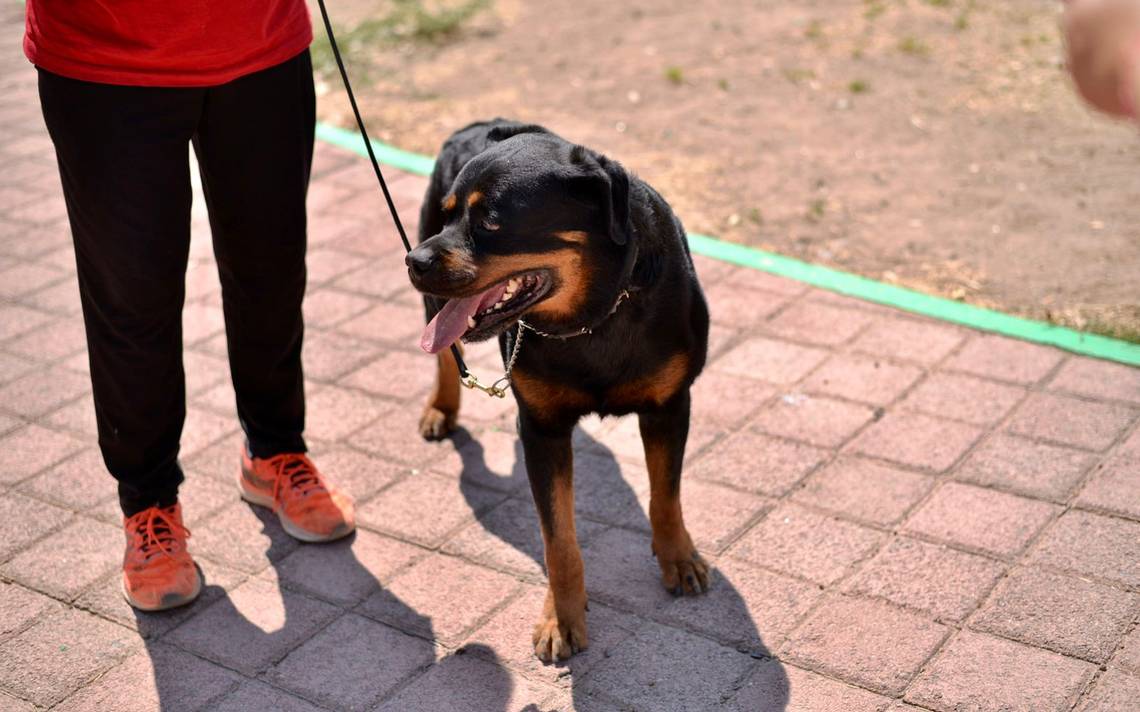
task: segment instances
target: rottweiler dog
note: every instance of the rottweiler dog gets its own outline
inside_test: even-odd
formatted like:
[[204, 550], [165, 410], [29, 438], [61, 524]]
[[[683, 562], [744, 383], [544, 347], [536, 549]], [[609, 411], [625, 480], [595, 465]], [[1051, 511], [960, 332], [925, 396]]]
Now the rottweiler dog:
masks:
[[457, 341], [479, 341], [498, 335], [505, 365], [516, 355], [509, 378], [518, 406], [518, 426], [529, 481], [541, 524], [549, 586], [543, 613], [532, 634], [536, 655], [546, 661], [565, 658], [587, 646], [585, 573], [575, 530], [571, 431], [582, 416], [638, 414], [651, 488], [652, 549], [661, 568], [663, 585], [675, 595], [699, 593], [708, 588], [708, 567], [696, 550], [683, 521], [679, 490], [690, 415], [690, 388], [706, 361], [709, 316], [680, 221], [657, 191], [608, 158], [535, 125], [498, 119], [462, 128], [445, 142], [432, 174], [421, 213], [418, 245], [406, 258], [412, 284], [424, 294], [428, 321], [420, 346], [438, 356], [438, 378], [419, 425], [423, 438], [443, 438], [456, 424], [461, 380], [448, 346]]

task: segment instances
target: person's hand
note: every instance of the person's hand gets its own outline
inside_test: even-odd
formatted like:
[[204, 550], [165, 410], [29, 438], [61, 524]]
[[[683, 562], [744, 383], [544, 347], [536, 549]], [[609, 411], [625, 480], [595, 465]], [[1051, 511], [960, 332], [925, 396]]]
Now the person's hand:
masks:
[[1068, 65], [1078, 91], [1092, 106], [1111, 115], [1140, 120], [1140, 0], [1066, 0], [1063, 27], [1068, 53]]

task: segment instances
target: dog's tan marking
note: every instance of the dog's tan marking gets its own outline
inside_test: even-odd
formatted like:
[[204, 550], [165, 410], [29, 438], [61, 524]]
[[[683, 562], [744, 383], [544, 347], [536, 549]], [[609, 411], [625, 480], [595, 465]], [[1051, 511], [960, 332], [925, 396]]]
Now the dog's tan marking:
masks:
[[454, 429], [459, 409], [461, 395], [459, 374], [457, 364], [450, 348], [437, 353], [437, 372], [433, 391], [429, 397], [420, 421], [420, 433], [426, 440], [438, 440], [444, 438]]
[[621, 384], [609, 390], [606, 396], [607, 402], [616, 405], [636, 405], [649, 404], [662, 405], [675, 395], [683, 385], [688, 375], [689, 361], [687, 354], [677, 353], [672, 356], [656, 371], [650, 375], [625, 384]]
[[577, 244], [585, 244], [588, 239], [588, 235], [587, 231], [574, 230], [570, 231], [562, 231], [553, 233], [554, 236], [566, 242]]
[[442, 200], [441, 206], [443, 211], [448, 212], [454, 209], [457, 203], [457, 196], [453, 193], [451, 193]]
[[478, 273], [479, 269], [471, 254], [465, 251], [446, 250], [440, 253], [440, 263], [444, 270], [454, 277], [465, 278], [470, 278]]
[[595, 400], [587, 393], [566, 385], [546, 381], [532, 376], [517, 368], [512, 371], [512, 389], [538, 414], [551, 414], [563, 410], [588, 410], [596, 405]]
[[483, 200], [484, 196], [482, 192], [478, 191], [473, 191], [468, 195], [466, 203], [469, 207], [473, 207]]
[[532, 638], [536, 655], [543, 660], [565, 659], [587, 647], [586, 612], [587, 599], [584, 583], [584, 567], [576, 535], [572, 473], [567, 472], [555, 477], [552, 486], [552, 519], [550, 528], [542, 527], [549, 584], [543, 612], [534, 630]]
[[644, 440], [647, 467], [650, 479], [650, 515], [653, 549], [662, 573], [662, 584], [670, 591], [682, 590], [687, 593], [698, 593], [709, 588], [708, 566], [697, 551], [684, 524], [680, 500], [679, 483], [674, 483], [672, 473], [677, 464], [672, 461], [674, 456], [671, 443]]

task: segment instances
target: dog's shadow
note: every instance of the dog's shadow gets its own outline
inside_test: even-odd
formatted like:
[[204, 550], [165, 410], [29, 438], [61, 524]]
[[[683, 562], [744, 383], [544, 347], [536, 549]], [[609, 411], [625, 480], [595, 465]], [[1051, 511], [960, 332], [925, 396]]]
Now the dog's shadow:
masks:
[[625, 703], [657, 710], [733, 709], [754, 712], [783, 712], [787, 706], [790, 685], [782, 664], [771, 655], [742, 595], [723, 571], [714, 569], [708, 594], [673, 599], [660, 584], [660, 571], [651, 553], [649, 520], [633, 484], [622, 476], [621, 467], [610, 450], [580, 429], [575, 431], [575, 495], [579, 538], [585, 559], [590, 649], [554, 666], [544, 666], [534, 658], [530, 634], [541, 607], [544, 570], [541, 533], [528, 488], [521, 442], [514, 438], [515, 462], [508, 468], [499, 463], [500, 473], [489, 467], [477, 436], [461, 449], [463, 468], [458, 485], [474, 511], [487, 483], [512, 491], [512, 499], [476, 517], [485, 531], [527, 557], [512, 556], [507, 565], [539, 583], [507, 623], [512, 632], [494, 648], [477, 636], [472, 640], [489, 656], [499, 655], [525, 671], [569, 684], [575, 709], [625, 709]]

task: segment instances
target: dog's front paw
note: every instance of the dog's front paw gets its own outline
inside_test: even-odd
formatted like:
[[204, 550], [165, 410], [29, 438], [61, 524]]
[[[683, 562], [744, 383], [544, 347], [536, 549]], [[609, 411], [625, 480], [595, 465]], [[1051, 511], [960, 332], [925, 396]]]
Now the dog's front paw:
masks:
[[586, 649], [588, 645], [585, 616], [585, 609], [580, 612], [560, 617], [552, 610], [545, 612], [535, 627], [532, 639], [536, 656], [545, 662], [567, 659], [572, 655]]
[[685, 594], [698, 594], [709, 590], [709, 567], [691, 543], [686, 535], [683, 541], [669, 543], [665, 545], [654, 544], [654, 551], [662, 572], [662, 581], [665, 588], [676, 597]]
[[443, 439], [454, 430], [456, 423], [456, 413], [447, 413], [433, 406], [428, 406], [421, 417], [419, 425], [420, 434], [426, 440], [432, 441]]

